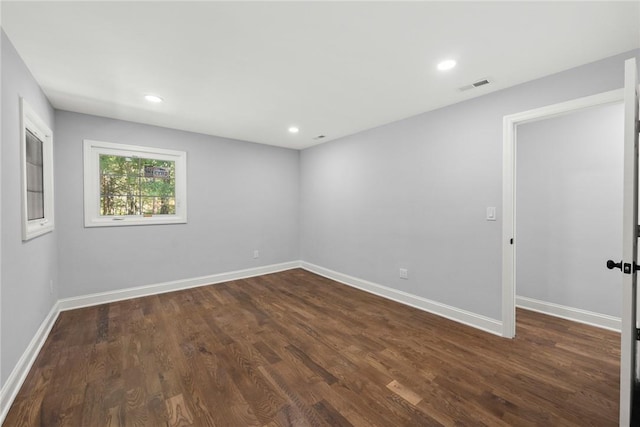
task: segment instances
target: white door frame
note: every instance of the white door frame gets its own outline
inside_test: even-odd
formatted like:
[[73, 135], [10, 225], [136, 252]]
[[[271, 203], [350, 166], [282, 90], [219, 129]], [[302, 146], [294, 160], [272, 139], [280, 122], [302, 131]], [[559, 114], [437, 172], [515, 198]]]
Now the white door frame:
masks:
[[515, 309], [516, 247], [515, 243], [516, 237], [516, 196], [515, 192], [516, 188], [516, 150], [517, 126], [523, 124], [560, 116], [585, 109], [615, 103], [621, 103], [623, 99], [623, 88], [590, 96], [505, 116], [503, 120], [503, 217], [502, 248], [502, 337], [513, 338], [516, 332]]
[[634, 417], [633, 410], [634, 396], [638, 378], [637, 357], [637, 277], [636, 269], [638, 242], [638, 103], [638, 91], [639, 93], [637, 62], [634, 57], [625, 61], [624, 111], [624, 175], [622, 261], [622, 302], [620, 378], [620, 412], [619, 425], [624, 426], [630, 425]]

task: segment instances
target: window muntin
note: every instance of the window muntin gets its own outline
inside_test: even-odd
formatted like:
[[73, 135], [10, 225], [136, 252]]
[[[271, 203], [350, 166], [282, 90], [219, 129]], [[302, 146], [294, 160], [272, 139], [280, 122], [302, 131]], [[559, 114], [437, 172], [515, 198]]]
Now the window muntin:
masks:
[[85, 227], [98, 226], [139, 225], [149, 224], [186, 223], [186, 152], [85, 140]]

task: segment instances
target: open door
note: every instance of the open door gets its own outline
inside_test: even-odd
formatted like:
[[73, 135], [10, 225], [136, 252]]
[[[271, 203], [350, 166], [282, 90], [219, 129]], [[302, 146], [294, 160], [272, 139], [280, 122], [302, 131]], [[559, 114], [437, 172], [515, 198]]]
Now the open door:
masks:
[[620, 426], [629, 426], [633, 417], [635, 421], [639, 414], [633, 414], [634, 391], [638, 378], [637, 366], [636, 362], [637, 358], [636, 294], [637, 272], [638, 212], [638, 108], [638, 77], [636, 59], [632, 58], [625, 62], [625, 85], [624, 92], [625, 114], [624, 148], [623, 223], [623, 259], [619, 264], [609, 260], [606, 266], [611, 269], [616, 267], [622, 269], [622, 315], [620, 381]]

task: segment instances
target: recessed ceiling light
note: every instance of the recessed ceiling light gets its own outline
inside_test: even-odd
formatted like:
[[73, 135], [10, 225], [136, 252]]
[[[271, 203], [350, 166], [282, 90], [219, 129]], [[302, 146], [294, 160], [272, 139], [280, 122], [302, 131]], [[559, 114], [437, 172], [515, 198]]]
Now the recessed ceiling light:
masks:
[[441, 62], [437, 65], [437, 68], [441, 71], [446, 71], [451, 69], [455, 67], [456, 65], [456, 61], [454, 60], [448, 59], [450, 60], [445, 60]]
[[294, 134], [299, 132], [299, 129], [297, 127], [293, 126], [288, 129], [288, 130], [290, 133], [294, 133]]
[[144, 96], [145, 99], [150, 102], [157, 103], [163, 102], [163, 99], [155, 95], [151, 95], [149, 94]]

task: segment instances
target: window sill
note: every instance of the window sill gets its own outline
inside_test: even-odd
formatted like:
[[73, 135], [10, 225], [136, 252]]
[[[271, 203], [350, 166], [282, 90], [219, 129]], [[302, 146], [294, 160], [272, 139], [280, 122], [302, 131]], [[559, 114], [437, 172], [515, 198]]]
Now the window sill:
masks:
[[151, 225], [180, 224], [188, 223], [186, 217], [171, 215], [165, 215], [161, 216], [150, 217], [130, 216], [104, 217], [85, 219], [85, 228], [94, 227], [107, 227], [128, 226]]
[[27, 241], [50, 232], [54, 231], [54, 224], [47, 220], [38, 220], [34, 221], [30, 221], [26, 226], [26, 227], [23, 231], [22, 241]]

